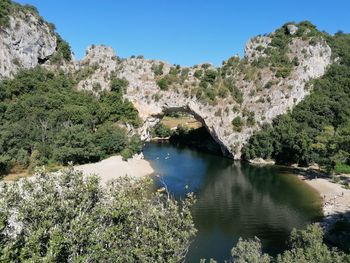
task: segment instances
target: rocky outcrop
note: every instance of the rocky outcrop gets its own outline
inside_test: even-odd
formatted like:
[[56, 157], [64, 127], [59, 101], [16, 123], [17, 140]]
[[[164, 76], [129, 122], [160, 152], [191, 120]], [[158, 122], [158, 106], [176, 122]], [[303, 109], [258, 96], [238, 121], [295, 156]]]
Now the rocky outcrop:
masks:
[[[142, 128], [130, 132], [140, 132], [142, 139], [150, 139], [150, 130], [162, 117], [168, 111], [183, 111], [191, 114], [205, 126], [214, 139], [221, 147], [223, 153], [227, 156], [237, 159], [241, 158], [241, 149], [255, 131], [259, 130], [264, 123], [271, 123], [275, 117], [286, 112], [291, 109], [307, 95], [312, 87], [306, 85], [310, 80], [322, 76], [331, 62], [331, 49], [323, 39], [319, 37], [311, 42], [308, 36], [299, 37], [297, 25], [287, 25], [285, 29], [290, 38], [286, 54], [290, 71], [287, 76], [278, 76], [277, 69], [272, 66], [259, 63], [264, 59], [268, 59], [277, 47], [272, 44], [274, 34], [253, 38], [246, 45], [244, 58], [234, 57], [225, 62], [220, 69], [207, 64], [187, 68], [175, 67], [165, 62], [154, 60], [146, 60], [141, 57], [125, 59], [120, 59], [112, 48], [104, 46], [90, 46], [84, 59], [80, 61], [67, 61], [57, 67], [45, 62], [54, 54], [57, 48], [57, 40], [49, 25], [33, 14], [20, 11], [18, 14], [11, 16], [9, 26], [0, 31], [0, 78], [10, 77], [21, 68], [30, 68], [43, 63], [50, 69], [54, 70], [58, 68], [71, 73], [76, 77], [78, 90], [90, 90], [97, 95], [104, 90], [108, 90], [112, 77], [125, 78], [129, 83], [124, 96], [136, 107], [143, 122]], [[219, 89], [224, 87], [228, 91], [227, 82], [231, 82], [231, 94], [223, 94], [208, 101], [199, 96], [197, 91], [201, 89], [205, 93], [210, 89]], [[215, 83], [211, 83], [209, 88], [202, 85], [202, 79], [195, 74], [199, 71], [205, 71], [209, 70], [216, 73]], [[177, 78], [169, 87], [160, 89], [159, 80], [168, 76], [172, 78]], [[232, 120], [238, 117], [241, 119], [243, 124], [238, 130], [233, 127]], [[240, 96], [239, 100], [232, 95], [232, 90], [236, 90]], [[228, 70], [224, 69], [228, 65]]]
[[[216, 105], [202, 102], [194, 96], [189, 96], [184, 87], [196, 82], [192, 77], [193, 69], [190, 70], [188, 78], [180, 88], [162, 91], [155, 82], [154, 73], [150, 70], [152, 61], [136, 60], [127, 60], [123, 62], [122, 70], [118, 73], [120, 77], [125, 77], [130, 83], [125, 96], [135, 105], [144, 121], [144, 125], [141, 131], [145, 138], [149, 135], [148, 130], [165, 112], [179, 110], [190, 113], [205, 126], [214, 139], [220, 144], [224, 154], [237, 159], [241, 157], [242, 146], [246, 143], [255, 130], [260, 129], [263, 123], [270, 123], [278, 115], [285, 113], [304, 98], [311, 90], [305, 85], [310, 79], [317, 78], [323, 75], [327, 67], [331, 62], [331, 49], [323, 41], [313, 46], [296, 38], [290, 45], [290, 51], [289, 56], [298, 58], [299, 63], [288, 78], [274, 78], [272, 73], [267, 69], [262, 69], [259, 85], [264, 86], [273, 79], [274, 83], [270, 88], [264, 88], [258, 92], [256, 82], [244, 80], [244, 76], [236, 78], [235, 84], [243, 93], [243, 101], [238, 112], [231, 110], [235, 104], [230, 97], [221, 99]], [[256, 124], [252, 126], [244, 126], [240, 132], [234, 131], [231, 122], [237, 116], [244, 118], [244, 110], [252, 112], [255, 118]], [[252, 59], [247, 52], [248, 59]]]
[[[112, 49], [104, 47], [89, 48], [87, 55], [79, 64], [97, 64], [97, 70], [86, 79], [81, 81], [78, 86], [81, 89], [97, 91], [93, 88], [97, 86], [103, 90], [109, 88], [108, 84], [111, 75], [126, 79], [130, 82], [124, 97], [131, 101], [137, 109], [144, 123], [138, 131], [145, 140], [150, 139], [150, 130], [162, 117], [166, 112], [175, 111], [183, 111], [191, 114], [205, 126], [214, 139], [221, 147], [223, 153], [227, 156], [237, 159], [241, 158], [241, 149], [255, 131], [259, 130], [264, 123], [270, 123], [277, 116], [286, 112], [302, 100], [310, 92], [310, 88], [306, 84], [312, 79], [323, 75], [327, 67], [331, 62], [331, 50], [324, 40], [320, 39], [317, 43], [310, 45], [308, 40], [296, 37], [289, 44], [288, 59], [299, 61], [293, 68], [289, 76], [284, 78], [276, 77], [274, 72], [268, 67], [254, 68], [245, 62], [252, 63], [258, 59], [267, 55], [262, 51], [270, 46], [271, 40], [269, 36], [255, 38], [248, 42], [245, 49], [245, 58], [240, 62], [248, 73], [240, 71], [226, 78], [233, 79], [234, 84], [242, 93], [243, 100], [240, 105], [230, 96], [217, 99], [216, 103], [210, 103], [197, 98], [193, 92], [193, 87], [198, 87], [199, 80], [194, 77], [195, 67], [187, 68], [187, 74], [181, 83], [176, 84], [167, 90], [161, 90], [157, 83], [157, 79], [168, 74], [172, 66], [164, 62], [153, 60], [146, 60], [142, 58], [118, 59]], [[254, 117], [254, 125], [244, 125], [240, 131], [234, 131], [231, 121], [238, 116], [245, 120], [247, 112]], [[248, 79], [246, 75], [254, 70], [259, 79]], [[162, 73], [160, 77], [153, 71], [162, 63]], [[295, 28], [290, 28], [292, 34]]]
[[287, 29], [290, 35], [293, 35], [297, 33], [298, 29], [298, 28], [297, 26], [293, 24], [289, 24], [288, 26], [287, 24]]
[[251, 39], [246, 43], [244, 51], [245, 57], [249, 62], [251, 62], [261, 57], [265, 57], [267, 56], [263, 51], [264, 49], [268, 47], [268, 46], [271, 42], [271, 38], [267, 36], [259, 36]]
[[93, 45], [88, 48], [86, 52], [86, 56], [80, 61], [76, 62], [75, 69], [80, 70], [84, 70], [90, 73], [87, 78], [81, 80], [78, 84], [78, 90], [89, 90], [97, 94], [101, 91], [109, 88], [109, 82], [112, 75], [117, 69], [118, 65], [118, 59], [115, 52], [112, 47], [107, 47], [103, 45], [97, 46]]
[[249, 163], [256, 165], [262, 165], [260, 166], [269, 165], [274, 165], [275, 163], [275, 161], [273, 160], [267, 160], [260, 158], [257, 158], [249, 160]]
[[9, 25], [0, 29], [0, 79], [6, 77], [12, 77], [19, 69], [26, 68], [32, 68], [47, 61], [52, 56], [56, 50], [56, 37], [50, 28], [49, 25], [37, 16], [29, 12], [19, 11], [17, 13], [9, 17]]

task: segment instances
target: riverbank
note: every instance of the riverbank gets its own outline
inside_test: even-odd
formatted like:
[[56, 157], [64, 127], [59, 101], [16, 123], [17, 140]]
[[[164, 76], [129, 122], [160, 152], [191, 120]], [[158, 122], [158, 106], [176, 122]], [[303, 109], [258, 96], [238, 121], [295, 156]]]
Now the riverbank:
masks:
[[336, 214], [342, 214], [350, 212], [350, 189], [345, 189], [339, 184], [333, 182], [328, 178], [319, 178], [317, 177], [309, 178], [303, 175], [299, 175], [299, 178], [305, 182], [319, 193], [323, 200], [323, 210], [324, 216], [328, 216]]
[[[298, 178], [305, 182], [319, 193], [322, 199], [322, 207], [324, 217], [340, 214], [350, 213], [350, 189], [344, 188], [341, 184], [333, 182], [331, 178], [318, 170], [315, 170], [310, 167], [306, 168], [295, 167], [287, 167], [293, 169], [295, 174], [297, 174]], [[273, 165], [275, 164], [273, 160], [265, 160], [260, 158], [256, 158], [258, 159], [249, 160], [249, 163], [253, 165]]]
[[[318, 166], [312, 167], [302, 167], [292, 166], [287, 168], [293, 168], [295, 174], [297, 174], [298, 178], [305, 182], [319, 193], [322, 199], [322, 206], [323, 214], [325, 217], [334, 215], [350, 213], [350, 189], [346, 188], [342, 184], [334, 182], [332, 178], [320, 171]], [[257, 159], [249, 160], [249, 163], [253, 165], [273, 165], [276, 163], [272, 160], [265, 160], [261, 158], [255, 158]], [[343, 175], [340, 177], [346, 177], [348, 183], [350, 180], [350, 176]]]
[[75, 170], [83, 172], [85, 174], [95, 174], [99, 176], [102, 184], [106, 184], [109, 181], [126, 175], [130, 176], [134, 178], [139, 178], [155, 173], [149, 162], [139, 157], [135, 157], [126, 161], [123, 161], [121, 156], [113, 156], [96, 163], [91, 163], [77, 166], [73, 166]]
[[311, 176], [298, 175], [298, 177], [318, 192], [323, 200], [322, 205], [324, 217], [320, 223], [321, 223], [325, 233], [325, 237], [328, 241], [342, 249], [346, 250], [350, 250], [350, 189], [346, 189], [341, 185], [332, 181], [333, 180], [327, 177]]

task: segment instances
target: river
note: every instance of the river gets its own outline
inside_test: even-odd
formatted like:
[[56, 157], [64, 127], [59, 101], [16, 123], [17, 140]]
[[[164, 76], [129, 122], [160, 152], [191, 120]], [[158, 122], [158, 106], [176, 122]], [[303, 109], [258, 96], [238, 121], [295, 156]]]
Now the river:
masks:
[[284, 250], [291, 230], [295, 228], [303, 228], [308, 224], [320, 218], [321, 214], [321, 201], [319, 194], [291, 173], [288, 168], [273, 166], [258, 167], [242, 162], [237, 162], [223, 157], [197, 151], [187, 147], [175, 146], [171, 144], [162, 142], [151, 142], [146, 144], [144, 152], [145, 159], [150, 161], [156, 173], [160, 175], [161, 180], [155, 178], [155, 182], [159, 188], [165, 183], [172, 194], [177, 198], [182, 198], [189, 192], [195, 192], [197, 201], [192, 209], [195, 225], [198, 231], [186, 258], [186, 262], [198, 262], [202, 258], [213, 258], [221, 262], [229, 258], [231, 247], [237, 243], [239, 237], [246, 238], [252, 238], [256, 235], [262, 242], [264, 251], [274, 255]]

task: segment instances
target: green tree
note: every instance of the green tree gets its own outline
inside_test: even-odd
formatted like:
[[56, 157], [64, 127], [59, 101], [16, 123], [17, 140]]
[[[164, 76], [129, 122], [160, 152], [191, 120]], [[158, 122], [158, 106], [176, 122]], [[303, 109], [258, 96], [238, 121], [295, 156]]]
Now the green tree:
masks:
[[168, 73], [170, 74], [166, 75], [158, 80], [157, 79], [157, 84], [161, 90], [168, 90], [168, 89], [172, 83], [173, 83], [177, 80], [176, 75], [177, 74]]
[[[330, 263], [328, 262], [337, 263], [341, 263], [350, 262], [350, 256], [334, 248], [330, 248], [323, 242], [323, 229], [317, 224], [311, 224], [304, 230], [298, 230], [294, 229], [291, 234], [289, 244], [290, 242], [290, 248], [286, 250], [281, 254], [274, 258], [262, 252], [262, 246], [260, 240], [256, 238], [249, 240], [244, 240], [240, 238], [236, 246], [231, 249], [231, 258], [229, 262], [240, 263], [268, 263], [272, 262], [283, 263]], [[209, 262], [217, 262], [212, 260]]]
[[154, 136], [162, 138], [165, 138], [171, 136], [172, 132], [170, 128], [166, 127], [163, 123], [160, 122], [154, 126], [152, 133], [153, 135]]
[[0, 3], [0, 28], [7, 26], [9, 22], [9, 17], [11, 10], [11, 0], [1, 0]]
[[250, 240], [246, 241], [240, 238], [236, 246], [231, 250], [231, 254], [233, 262], [238, 263], [247, 263], [245, 262], [254, 263], [270, 263], [271, 260], [269, 255], [267, 254], [263, 254], [262, 252], [262, 248], [261, 243], [259, 239], [255, 237], [255, 239]]
[[62, 60], [67, 61], [71, 61], [72, 57], [71, 54], [71, 50], [69, 45], [66, 41], [62, 39], [60, 35], [56, 33], [56, 44], [57, 42], [56, 52], [50, 60], [51, 62], [56, 63], [60, 63], [61, 61]]
[[107, 123], [107, 124], [100, 126], [94, 134], [94, 141], [98, 148], [102, 151], [103, 155], [103, 157], [105, 157], [112, 154], [119, 153], [127, 146], [128, 139], [125, 130], [121, 128], [117, 127], [115, 127]]
[[164, 63], [160, 62], [158, 65], [154, 64], [151, 68], [154, 73], [156, 76], [160, 76], [164, 74], [163, 73]]
[[92, 135], [84, 126], [80, 125], [74, 125], [62, 130], [57, 135], [54, 142], [53, 158], [59, 162], [64, 164], [68, 164], [69, 162], [73, 162], [74, 164], [85, 163], [91, 162], [98, 161], [101, 154], [93, 143]]
[[213, 85], [215, 82], [217, 78], [217, 71], [211, 69], [207, 69], [204, 73], [203, 77], [201, 79], [201, 83], [204, 84], [204, 83], [207, 84]]
[[126, 90], [127, 86], [128, 88], [129, 82], [124, 78], [118, 78], [114, 77], [111, 79], [110, 86], [111, 91], [120, 92], [122, 94], [124, 94]]
[[10, 160], [11, 162], [11, 157], [7, 155], [0, 155], [0, 176], [5, 174], [8, 173], [11, 167]]
[[195, 71], [193, 75], [195, 76], [193, 77], [196, 77], [198, 79], [202, 76], [203, 72], [203, 70], [199, 69]]
[[71, 161], [75, 163], [83, 163], [97, 161], [109, 155], [121, 153], [127, 147], [130, 157], [140, 150], [133, 145], [135, 140], [129, 138], [121, 127], [130, 125], [136, 127], [140, 124], [138, 112], [129, 101], [123, 98], [122, 89], [127, 83], [122, 79], [114, 79], [111, 86], [118, 87], [115, 91], [104, 91], [97, 97], [88, 92], [75, 91], [75, 77], [67, 74], [51, 72], [40, 67], [36, 68], [19, 72], [14, 79], [7, 79], [0, 82], [0, 156], [7, 156], [8, 163], [2, 166], [7, 168], [2, 170], [7, 172], [14, 166], [29, 167], [32, 171], [36, 165], [44, 165], [49, 163], [66, 164]]
[[294, 229], [291, 234], [290, 241], [291, 246], [290, 250], [287, 250], [282, 254], [277, 257], [277, 263], [290, 263], [294, 262], [307, 263], [325, 263], [332, 262], [337, 263], [346, 262], [350, 262], [350, 256], [340, 252], [335, 249], [330, 249], [323, 241], [323, 231], [321, 227], [317, 224], [313, 224], [308, 226], [306, 230], [299, 230]]
[[2, 186], [0, 193], [0, 262], [7, 262], [178, 262], [182, 262], [195, 233], [195, 229], [190, 211], [193, 201], [192, 196], [182, 201], [177, 201], [162, 194], [151, 192], [152, 184], [151, 179], [139, 180], [133, 180], [127, 177], [118, 179], [102, 187], [97, 176], [84, 176], [80, 173], [67, 169], [58, 174], [49, 174], [44, 171], [39, 171], [34, 180], [23, 180]]
[[240, 132], [242, 129], [243, 122], [240, 116], [235, 117], [232, 121], [232, 123], [234, 131]]

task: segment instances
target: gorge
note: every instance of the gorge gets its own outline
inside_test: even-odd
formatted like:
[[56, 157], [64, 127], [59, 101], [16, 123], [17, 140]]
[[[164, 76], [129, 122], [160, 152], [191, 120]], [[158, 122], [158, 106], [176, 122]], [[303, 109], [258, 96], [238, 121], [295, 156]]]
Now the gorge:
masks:
[[[260, 130], [265, 123], [271, 123], [273, 119], [291, 109], [313, 90], [308, 81], [322, 76], [333, 61], [331, 49], [320, 33], [309, 23], [287, 24], [270, 34], [253, 38], [246, 44], [244, 59], [235, 56], [223, 62], [222, 67], [216, 68], [209, 64], [203, 64], [190, 67], [182, 67], [155, 60], [146, 60], [142, 57], [123, 59], [117, 57], [113, 49], [109, 47], [92, 45], [88, 48], [86, 56], [80, 61], [75, 61], [73, 57], [62, 52], [62, 40], [35, 12], [22, 10], [10, 17], [8, 27], [1, 31], [0, 46], [3, 53], [0, 59], [0, 78], [12, 76], [21, 68], [29, 68], [40, 65], [51, 70], [62, 70], [67, 73], [79, 76], [77, 89], [90, 91], [97, 95], [105, 90], [109, 90], [111, 79], [115, 77], [128, 80], [128, 85], [125, 90], [124, 97], [132, 102], [143, 122], [140, 128], [131, 132], [140, 134], [143, 140], [149, 139], [151, 129], [167, 111], [180, 110], [190, 113], [205, 126], [213, 138], [220, 144], [223, 154], [234, 159], [241, 159], [241, 149], [255, 131]], [[239, 120], [239, 127], [235, 127], [232, 123], [234, 119]]]
[[[9, 0], [0, 0], [0, 262], [208, 262], [203, 258], [247, 263], [294, 262], [327, 263], [350, 262], [349, 248], [350, 232], [350, 35], [340, 31], [334, 34], [321, 31], [309, 21], [289, 22], [269, 33], [251, 38], [245, 45], [244, 54], [229, 57], [219, 65], [204, 63], [191, 66], [178, 65], [155, 59], [146, 59], [141, 55], [122, 58], [113, 48], [102, 45], [90, 45], [82, 59], [76, 59], [69, 44], [58, 33], [54, 25], [46, 21], [33, 6], [19, 4]], [[92, 7], [81, 0], [79, 9]], [[73, 14], [76, 20], [86, 13]], [[218, 48], [227, 42], [217, 42]], [[125, 13], [128, 17], [136, 14]]]

